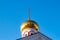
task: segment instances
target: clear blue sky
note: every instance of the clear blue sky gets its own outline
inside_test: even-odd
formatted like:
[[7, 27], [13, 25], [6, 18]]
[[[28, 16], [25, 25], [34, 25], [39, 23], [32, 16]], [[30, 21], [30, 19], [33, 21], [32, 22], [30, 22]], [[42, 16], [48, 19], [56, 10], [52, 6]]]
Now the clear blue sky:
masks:
[[39, 32], [40, 32], [53, 39], [54, 40], [60, 40], [60, 0], [0, 0], [0, 40], [16, 40], [17, 38], [21, 38], [21, 34], [19, 30], [20, 30], [20, 27], [21, 23], [25, 21], [26, 20], [27, 20], [28, 15], [27, 17], [28, 13], [27, 15], [29, 6], [31, 11], [30, 14], [31, 12], [31, 19], [36, 21], [39, 25]]

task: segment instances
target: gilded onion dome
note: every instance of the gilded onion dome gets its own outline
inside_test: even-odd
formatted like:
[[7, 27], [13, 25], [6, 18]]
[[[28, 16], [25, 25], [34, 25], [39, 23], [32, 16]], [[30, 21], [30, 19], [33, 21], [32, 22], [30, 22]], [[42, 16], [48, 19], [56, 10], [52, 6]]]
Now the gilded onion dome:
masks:
[[23, 30], [28, 28], [32, 28], [38, 31], [38, 25], [35, 21], [31, 20], [26, 20], [28, 21], [23, 22], [21, 25], [20, 31], [22, 32]]
[[31, 20], [30, 19], [30, 8], [28, 11], [28, 20], [22, 23], [20, 29], [21, 33], [24, 29], [28, 28], [32, 28], [36, 30], [38, 30], [38, 25], [35, 21]]

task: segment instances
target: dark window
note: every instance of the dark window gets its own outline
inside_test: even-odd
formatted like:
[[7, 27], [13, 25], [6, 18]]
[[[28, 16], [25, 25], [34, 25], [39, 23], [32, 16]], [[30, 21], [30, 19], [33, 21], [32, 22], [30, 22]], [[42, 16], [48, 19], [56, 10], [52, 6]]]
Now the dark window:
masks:
[[33, 35], [33, 33], [30, 34]]

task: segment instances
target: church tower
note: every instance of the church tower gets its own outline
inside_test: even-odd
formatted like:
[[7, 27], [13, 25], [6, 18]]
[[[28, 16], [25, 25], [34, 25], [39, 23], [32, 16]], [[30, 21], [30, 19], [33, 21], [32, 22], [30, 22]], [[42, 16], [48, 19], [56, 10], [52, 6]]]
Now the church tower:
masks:
[[39, 27], [37, 23], [33, 20], [30, 19], [30, 8], [28, 11], [28, 20], [27, 20], [21, 24], [20, 29], [22, 37], [16, 40], [52, 40], [52, 39], [46, 36], [37, 30], [40, 30], [38, 29]]
[[24, 37], [32, 35], [38, 32], [38, 24], [34, 21], [30, 19], [30, 8], [28, 11], [28, 20], [27, 20], [21, 24], [20, 28], [21, 34], [22, 32], [22, 37]]

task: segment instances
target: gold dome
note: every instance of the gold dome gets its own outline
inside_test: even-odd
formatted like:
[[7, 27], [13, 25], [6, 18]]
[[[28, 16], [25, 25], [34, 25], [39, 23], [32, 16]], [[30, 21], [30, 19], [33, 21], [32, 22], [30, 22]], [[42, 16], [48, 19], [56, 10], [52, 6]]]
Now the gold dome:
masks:
[[23, 23], [22, 24], [20, 28], [21, 33], [24, 29], [28, 28], [32, 28], [38, 31], [38, 25], [35, 21], [31, 20], [28, 20]]
[[28, 20], [22, 23], [20, 29], [21, 33], [24, 29], [28, 28], [32, 28], [38, 31], [38, 25], [35, 21], [31, 20], [30, 19], [30, 7], [28, 10]]

